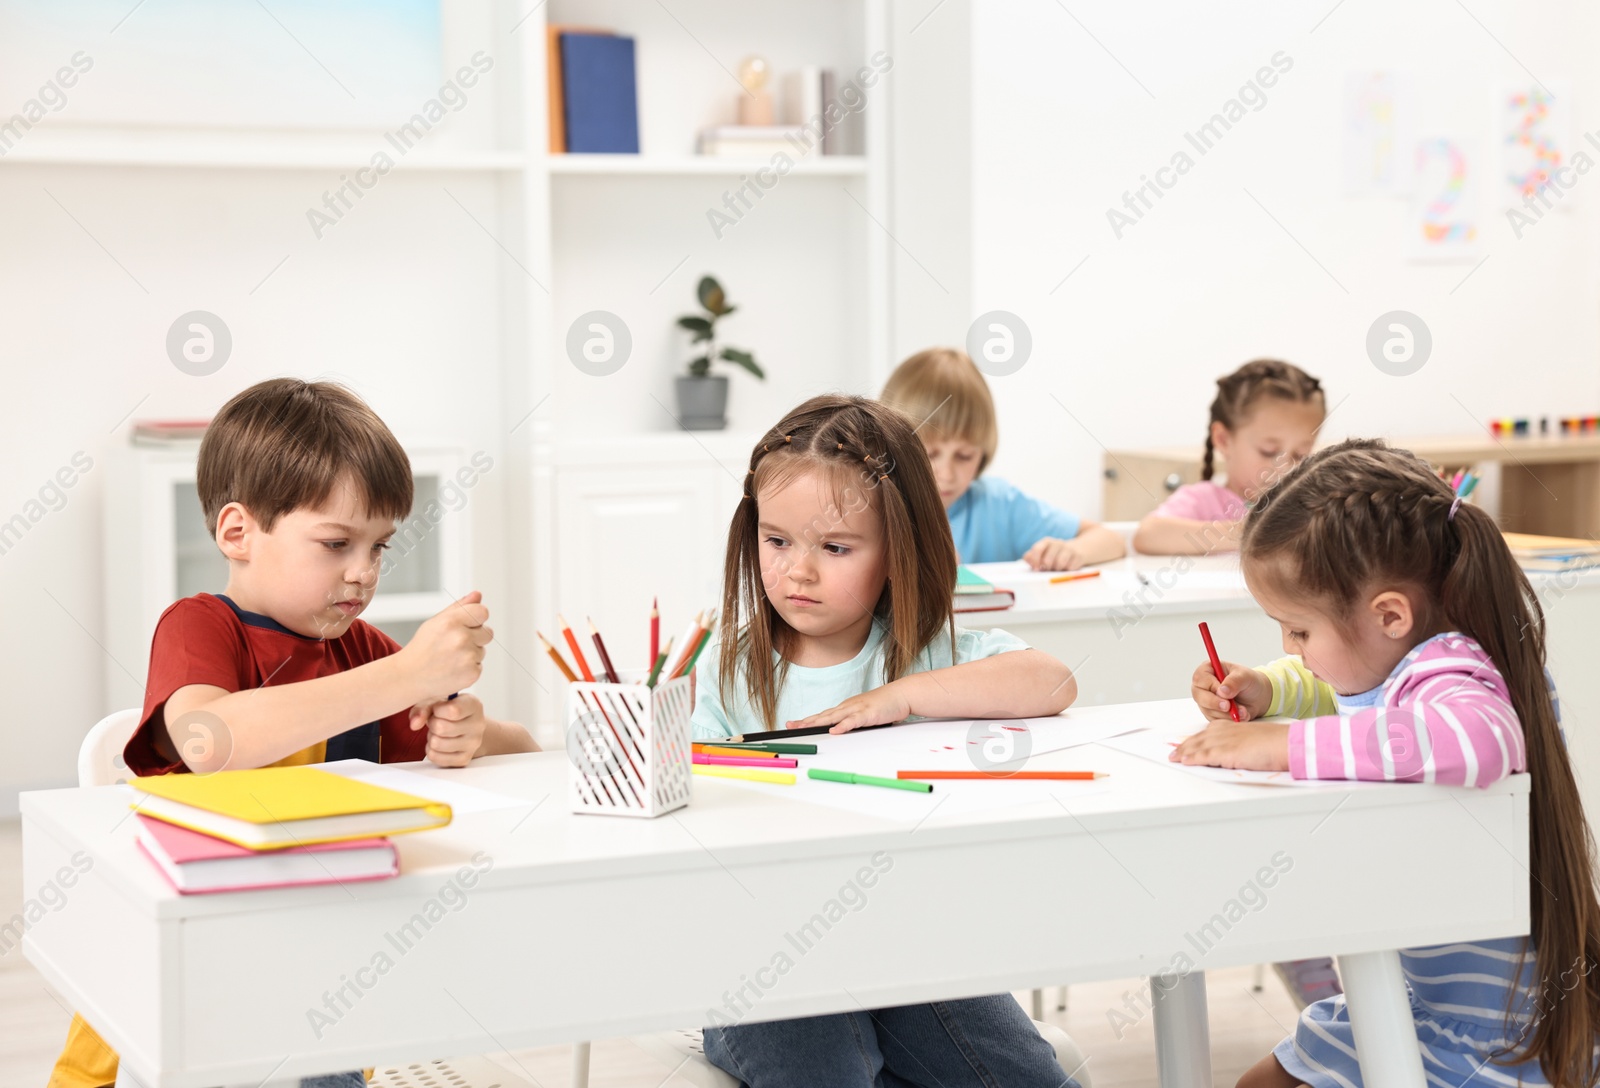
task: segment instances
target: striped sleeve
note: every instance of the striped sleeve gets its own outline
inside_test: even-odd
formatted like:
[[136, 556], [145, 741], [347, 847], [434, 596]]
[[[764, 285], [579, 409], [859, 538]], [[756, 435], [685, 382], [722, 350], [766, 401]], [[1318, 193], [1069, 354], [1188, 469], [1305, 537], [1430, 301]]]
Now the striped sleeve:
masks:
[[1272, 687], [1273, 698], [1265, 716], [1286, 716], [1303, 718], [1337, 713], [1337, 706], [1332, 688], [1325, 683], [1316, 679], [1298, 656], [1287, 656], [1262, 667], [1260, 671], [1266, 675]]
[[1366, 708], [1347, 716], [1320, 716], [1293, 723], [1289, 735], [1291, 771], [1296, 778], [1420, 782], [1486, 787], [1527, 766], [1522, 732], [1501, 676], [1480, 648], [1462, 637], [1433, 643], [1392, 681], [1382, 706]]

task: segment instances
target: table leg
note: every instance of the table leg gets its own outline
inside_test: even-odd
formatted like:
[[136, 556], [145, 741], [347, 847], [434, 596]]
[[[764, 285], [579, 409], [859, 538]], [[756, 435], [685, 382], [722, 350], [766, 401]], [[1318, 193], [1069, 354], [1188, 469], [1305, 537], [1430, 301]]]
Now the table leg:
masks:
[[1043, 1021], [1045, 1014], [1043, 988], [1034, 988], [1031, 993], [1031, 1000], [1030, 1017], [1036, 1021]]
[[1337, 957], [1364, 1083], [1396, 1088], [1426, 1088], [1419, 1042], [1398, 953], [1392, 950]]
[[572, 1043], [572, 1062], [570, 1088], [588, 1088], [589, 1080], [591, 1053], [591, 1043], [586, 1041]]
[[1209, 1048], [1209, 1033], [1204, 972], [1195, 970], [1167, 985], [1159, 977], [1150, 977], [1155, 1036], [1158, 1078], [1161, 1088], [1212, 1088]]

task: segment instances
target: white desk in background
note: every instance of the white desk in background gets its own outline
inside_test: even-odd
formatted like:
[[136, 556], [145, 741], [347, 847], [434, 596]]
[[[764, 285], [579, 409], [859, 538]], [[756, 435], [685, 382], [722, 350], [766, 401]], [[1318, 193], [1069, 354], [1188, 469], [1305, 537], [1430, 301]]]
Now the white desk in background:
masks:
[[1245, 664], [1262, 664], [1285, 654], [1278, 625], [1266, 616], [1245, 588], [1236, 553], [1206, 557], [1132, 556], [1084, 569], [1101, 572], [1099, 577], [1052, 585], [1048, 580], [1062, 572], [1034, 572], [1021, 562], [968, 565], [983, 579], [1016, 592], [1015, 606], [1006, 610], [957, 614], [957, 625], [969, 628], [1003, 628], [1073, 667], [1079, 686], [1079, 706], [1188, 696], [1192, 669], [1206, 658], [1197, 626], [1208, 621], [1222, 659]]
[[[1425, 1083], [1395, 949], [1528, 932], [1528, 779], [1520, 775], [1486, 790], [1433, 786], [1335, 784], [1309, 789], [1233, 785], [1093, 743], [1036, 757], [1030, 767], [1107, 770], [1099, 783], [1062, 782], [1053, 799], [941, 819], [937, 790], [915, 823], [801, 801], [798, 788], [696, 779], [690, 807], [654, 821], [568, 814], [562, 753], [493, 757], [456, 772], [409, 764], [427, 774], [526, 800], [526, 807], [464, 813], [445, 829], [397, 837], [403, 875], [378, 883], [178, 897], [135, 850], [128, 790], [112, 787], [23, 794], [24, 888], [45, 888], [80, 850], [93, 863], [24, 937], [25, 954], [69, 1007], [80, 1010], [149, 1088], [276, 1083], [304, 1075], [700, 1025], [744, 991], [750, 1020], [792, 1017], [1099, 979], [1167, 975], [1153, 1007], [1163, 1086], [1209, 1087], [1203, 971], [1211, 968], [1339, 954], [1369, 1083], [1416, 1088]], [[1174, 701], [1069, 710], [1067, 719], [1179, 729], [1196, 723], [1192, 704]], [[1142, 994], [1130, 994], [1123, 1015], [1143, 1017]]]

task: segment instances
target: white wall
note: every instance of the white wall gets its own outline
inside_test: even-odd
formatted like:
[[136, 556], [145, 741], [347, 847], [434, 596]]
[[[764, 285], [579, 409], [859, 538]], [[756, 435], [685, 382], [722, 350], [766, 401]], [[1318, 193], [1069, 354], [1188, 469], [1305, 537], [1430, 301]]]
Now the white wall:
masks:
[[[1003, 427], [996, 472], [1067, 507], [1092, 514], [1099, 509], [1102, 447], [1201, 442], [1215, 378], [1256, 355], [1285, 357], [1324, 379], [1334, 402], [1349, 397], [1329, 421], [1326, 435], [1475, 433], [1488, 417], [1598, 411], [1595, 242], [1600, 206], [1600, 170], [1578, 185], [1572, 213], [1548, 217], [1518, 241], [1484, 185], [1480, 218], [1489, 260], [1458, 290], [1471, 265], [1422, 265], [1404, 260], [1405, 199], [1342, 196], [1340, 99], [1346, 72], [1390, 68], [1410, 75], [1413, 134], [1457, 133], [1476, 138], [1486, 173], [1493, 170], [1491, 94], [1502, 80], [1528, 82], [1520, 60], [1546, 84], [1569, 88], [1580, 129], [1595, 90], [1593, 9], [1574, 3], [1477, 2], [1462, 6], [1239, 2], [1197, 5], [1161, 0], [1134, 5], [1094, 0], [1069, 5], [1032, 1], [972, 5], [974, 313], [1000, 308], [1023, 315], [1033, 332], [1035, 356], [1017, 375], [992, 380]], [[1279, 49], [1295, 60], [1259, 112], [1249, 113], [1139, 222], [1116, 239], [1104, 213], [1172, 154]], [[1365, 332], [1378, 315], [1396, 309], [1416, 311], [1433, 329], [1434, 358], [1412, 377], [1379, 374], [1365, 356]], [[1057, 284], [1085, 256], [1088, 262], [1057, 291]]]
[[[283, 375], [341, 380], [362, 394], [405, 444], [484, 449], [496, 460], [460, 515], [474, 518], [476, 584], [490, 601], [509, 601], [502, 515], [511, 467], [508, 430], [528, 408], [505, 396], [499, 292], [506, 257], [450, 196], [494, 227], [500, 203], [497, 181], [488, 173], [393, 172], [318, 240], [304, 213], [338, 182], [339, 170], [82, 167], [26, 164], [0, 161], [0, 294], [0, 376], [7, 429], [0, 466], [0, 522], [16, 513], [79, 450], [96, 464], [67, 494], [66, 506], [42, 518], [0, 562], [0, 680], [10, 705], [0, 724], [0, 817], [15, 810], [16, 790], [73, 784], [77, 746], [90, 725], [110, 709], [140, 704], [147, 661], [121, 662], [131, 678], [108, 691], [102, 679], [102, 538], [113, 546], [126, 528], [101, 524], [107, 452], [126, 443], [129, 419], [209, 417], [230, 396], [260, 379]], [[180, 373], [165, 354], [166, 331], [178, 315], [197, 308], [219, 314], [233, 331], [233, 357], [207, 378]], [[483, 144], [496, 123], [496, 74], [492, 72], [430, 141]], [[470, 9], [450, 3], [443, 52], [451, 71], [478, 49], [510, 50]], [[97, 93], [134, 94], [137, 86], [116, 87], [118, 42], [96, 28]], [[75, 137], [70, 102], [17, 145], [24, 149]], [[54, 44], [27, 49], [7, 43], [38, 62], [38, 75], [16, 76], [6, 85], [42, 83], [65, 56]], [[508, 663], [491, 657], [480, 689], [491, 708], [504, 706]], [[0, 99], [0, 117], [8, 117], [22, 101]], [[44, 31], [7, 25], [6, 35]]]

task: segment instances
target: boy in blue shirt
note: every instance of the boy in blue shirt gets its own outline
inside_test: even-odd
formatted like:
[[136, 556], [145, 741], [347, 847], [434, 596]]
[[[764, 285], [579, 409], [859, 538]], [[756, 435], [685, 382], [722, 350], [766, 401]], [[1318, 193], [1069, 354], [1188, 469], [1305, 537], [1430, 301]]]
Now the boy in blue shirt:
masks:
[[930, 459], [962, 564], [1023, 560], [1036, 570], [1069, 570], [1122, 557], [1127, 551], [1122, 536], [1098, 523], [1088, 522], [1031, 496], [1001, 479], [981, 475], [993, 458], [999, 437], [993, 401], [984, 377], [966, 353], [945, 347], [921, 351], [902, 362], [888, 380], [880, 399], [920, 423], [918, 431]]

